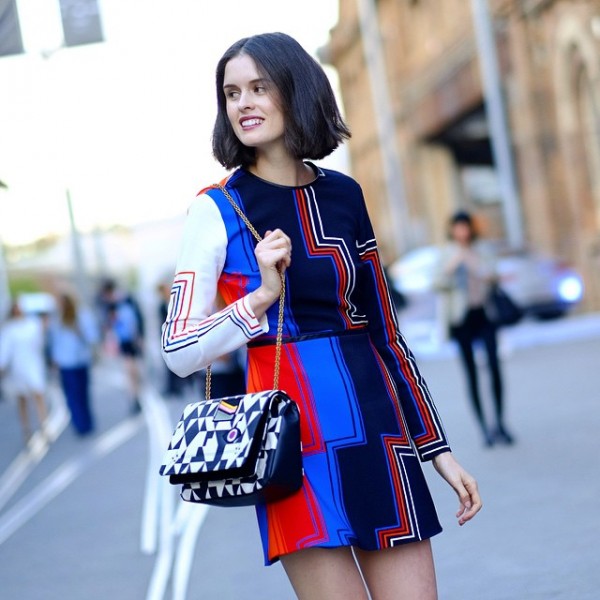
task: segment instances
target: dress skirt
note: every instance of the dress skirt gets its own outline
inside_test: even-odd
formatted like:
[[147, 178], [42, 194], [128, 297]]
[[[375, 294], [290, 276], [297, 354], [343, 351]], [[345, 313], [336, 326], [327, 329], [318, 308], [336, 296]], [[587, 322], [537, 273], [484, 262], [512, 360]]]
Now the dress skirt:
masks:
[[[392, 379], [365, 330], [352, 330], [339, 333], [313, 334], [283, 342], [279, 388], [285, 390], [297, 403], [300, 410], [303, 451], [304, 483], [298, 492], [282, 500], [256, 506], [266, 565], [272, 564], [283, 555], [309, 547], [356, 546], [365, 550], [377, 550], [432, 537], [442, 529], [417, 455], [410, 440]], [[248, 392], [272, 388], [275, 348], [270, 339], [268, 344], [250, 342], [248, 352]]]

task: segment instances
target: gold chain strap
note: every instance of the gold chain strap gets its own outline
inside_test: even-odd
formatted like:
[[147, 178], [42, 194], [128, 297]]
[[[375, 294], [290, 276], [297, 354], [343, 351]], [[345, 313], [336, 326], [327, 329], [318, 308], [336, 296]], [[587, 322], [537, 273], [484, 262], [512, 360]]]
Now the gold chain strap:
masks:
[[[285, 275], [278, 270], [281, 283], [280, 291], [275, 354], [274, 377], [273, 389], [278, 389], [279, 382], [281, 355], [283, 331], [284, 309], [286, 288], [285, 283]], [[215, 184], [213, 187], [220, 189], [255, 238], [259, 243], [263, 239], [250, 222], [244, 213], [232, 197], [225, 187], [220, 184]], [[211, 366], [209, 365], [206, 370], [206, 381], [205, 396], [208, 401], [211, 396]]]

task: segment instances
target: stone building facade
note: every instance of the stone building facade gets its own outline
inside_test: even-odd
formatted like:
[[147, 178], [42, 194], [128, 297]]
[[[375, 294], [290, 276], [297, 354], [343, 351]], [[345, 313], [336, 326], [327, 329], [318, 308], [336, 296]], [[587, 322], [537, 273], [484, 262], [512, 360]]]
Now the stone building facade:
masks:
[[[488, 235], [502, 239], [507, 233], [485, 108], [471, 0], [339, 0], [339, 20], [322, 55], [338, 72], [345, 115], [354, 136], [348, 143], [352, 173], [362, 183], [386, 263], [408, 247], [441, 242], [445, 237], [447, 216], [459, 207], [468, 208], [480, 217]], [[518, 192], [520, 220], [527, 246], [565, 259], [583, 271], [586, 285], [585, 309], [600, 309], [600, 0], [488, 0], [492, 15]], [[392, 126], [388, 134], [395, 145], [402, 185], [397, 200], [390, 196], [382, 156], [381, 133], [375, 126], [381, 104], [373, 94], [359, 18], [361, 2], [374, 10], [379, 33]], [[410, 227], [399, 230], [395, 202], [403, 202]]]

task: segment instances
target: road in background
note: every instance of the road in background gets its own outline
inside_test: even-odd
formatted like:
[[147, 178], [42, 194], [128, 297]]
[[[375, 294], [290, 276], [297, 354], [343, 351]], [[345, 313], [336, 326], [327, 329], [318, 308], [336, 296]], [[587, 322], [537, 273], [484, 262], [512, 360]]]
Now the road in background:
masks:
[[[505, 364], [508, 420], [518, 442], [512, 447], [483, 448], [467, 401], [462, 373], [458, 360], [448, 347], [437, 353], [416, 353], [443, 418], [456, 456], [479, 480], [485, 506], [476, 521], [461, 528], [454, 522], [457, 500], [428, 464], [424, 466], [445, 532], [433, 540], [441, 599], [446, 600], [543, 600], [552, 599], [581, 600], [596, 598], [600, 580], [593, 549], [600, 533], [597, 511], [600, 483], [595, 465], [600, 427], [600, 367], [600, 334], [593, 328], [600, 320], [587, 317], [542, 324], [525, 324], [506, 336]], [[150, 438], [143, 416], [129, 417], [124, 375], [115, 363], [105, 362], [97, 366], [94, 375], [94, 401], [99, 431], [91, 438], [79, 439], [68, 426], [0, 511], [0, 597], [4, 600], [107, 600], [145, 600], [159, 554], [141, 552]], [[252, 508], [228, 509], [210, 508], [200, 529], [194, 549], [188, 600], [292, 600], [294, 596], [280, 565], [265, 568]], [[21, 442], [15, 406], [6, 401], [0, 402], [0, 472], [5, 474], [20, 451]], [[189, 398], [163, 402], [173, 421]], [[539, 332], [537, 345], [530, 335]]]

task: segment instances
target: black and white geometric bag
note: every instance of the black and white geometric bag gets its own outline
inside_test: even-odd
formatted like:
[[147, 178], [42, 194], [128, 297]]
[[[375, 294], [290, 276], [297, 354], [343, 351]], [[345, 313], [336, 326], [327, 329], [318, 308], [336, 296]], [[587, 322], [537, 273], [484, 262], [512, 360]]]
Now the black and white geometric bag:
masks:
[[[160, 475], [168, 476], [171, 484], [182, 484], [181, 497], [186, 501], [222, 506], [242, 506], [280, 499], [297, 491], [302, 486], [303, 476], [299, 409], [296, 403], [283, 391], [278, 389], [285, 293], [285, 279], [282, 274], [275, 356], [273, 389], [259, 392], [217, 399], [210, 399], [211, 371], [208, 367], [206, 377], [206, 399], [186, 406], [172, 436], [160, 469]], [[261, 238], [225, 189], [218, 185], [257, 239]]]
[[168, 476], [171, 484], [183, 484], [181, 496], [185, 501], [224, 506], [243, 506], [282, 498], [298, 490], [302, 483], [302, 467], [299, 412], [296, 403], [281, 389], [260, 392], [187, 404], [173, 435], [160, 469], [160, 475]]

